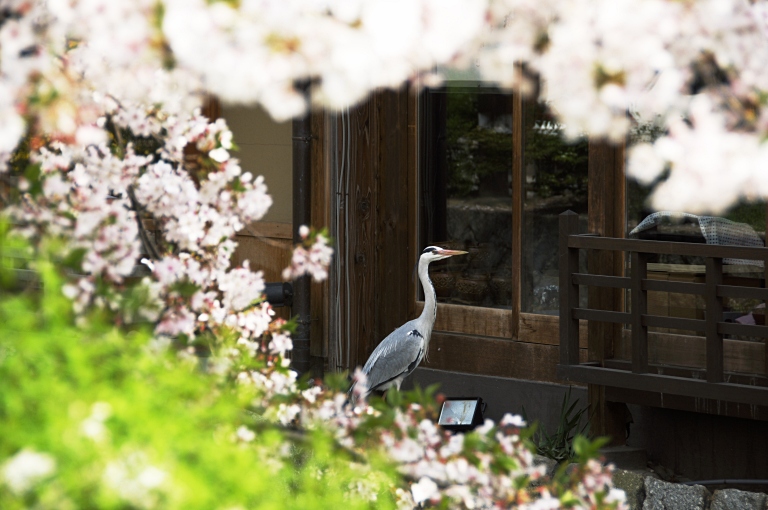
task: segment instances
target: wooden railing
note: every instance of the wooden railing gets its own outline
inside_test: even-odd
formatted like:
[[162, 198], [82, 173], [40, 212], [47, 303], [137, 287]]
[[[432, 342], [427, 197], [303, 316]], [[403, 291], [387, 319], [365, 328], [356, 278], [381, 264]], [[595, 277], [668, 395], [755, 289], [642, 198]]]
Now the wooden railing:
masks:
[[[768, 405], [768, 369], [761, 374], [732, 374], [724, 370], [724, 335], [741, 335], [762, 338], [768, 347], [768, 327], [725, 322], [723, 298], [748, 298], [768, 301], [768, 289], [723, 284], [723, 258], [758, 260], [768, 264], [768, 248], [747, 247], [613, 238], [578, 233], [578, 215], [569, 211], [560, 216], [559, 260], [560, 268], [560, 362], [557, 373], [560, 378], [573, 382], [754, 405]], [[674, 370], [649, 363], [649, 327], [676, 328], [704, 333], [706, 349], [705, 377], [699, 378], [670, 375]], [[623, 324], [631, 327], [631, 361], [627, 363], [605, 361], [579, 363], [579, 320]], [[704, 283], [652, 280], [647, 277], [648, 257], [652, 254], [704, 257], [706, 261], [706, 278]], [[706, 306], [703, 320], [653, 315], [648, 313], [648, 291], [683, 293], [703, 296]], [[629, 253], [629, 277], [579, 273], [579, 250], [603, 250]], [[629, 311], [613, 311], [581, 308], [579, 304], [579, 285], [629, 289]], [[768, 351], [764, 365], [768, 368]]]

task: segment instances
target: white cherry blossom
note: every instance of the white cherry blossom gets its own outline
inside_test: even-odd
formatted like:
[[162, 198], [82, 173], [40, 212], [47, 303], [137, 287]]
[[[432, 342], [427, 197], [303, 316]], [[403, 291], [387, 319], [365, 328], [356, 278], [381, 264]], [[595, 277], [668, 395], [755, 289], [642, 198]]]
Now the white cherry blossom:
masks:
[[56, 460], [48, 454], [25, 449], [17, 453], [2, 465], [2, 479], [14, 493], [23, 493], [31, 489], [36, 483], [55, 472], [56, 466]]

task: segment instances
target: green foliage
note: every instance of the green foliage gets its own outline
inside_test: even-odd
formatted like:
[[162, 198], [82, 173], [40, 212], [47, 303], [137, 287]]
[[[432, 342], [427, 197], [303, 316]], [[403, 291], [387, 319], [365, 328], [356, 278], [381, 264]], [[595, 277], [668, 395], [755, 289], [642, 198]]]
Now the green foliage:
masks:
[[[539, 427], [530, 437], [536, 449], [536, 453], [560, 462], [570, 461], [576, 458], [581, 459], [581, 452], [586, 452], [586, 445], [592, 444], [583, 436], [589, 424], [587, 420], [582, 426], [582, 418], [589, 408], [576, 409], [578, 401], [571, 402], [571, 387], [563, 397], [557, 430], [551, 435]], [[598, 446], [593, 452], [592, 459], [597, 455]], [[526, 415], [524, 407], [522, 415]]]
[[601, 437], [590, 440], [586, 437], [582, 435], [576, 435], [573, 440], [573, 449], [574, 457], [580, 464], [584, 464], [590, 459], [600, 458], [600, 454], [599, 450], [610, 442], [610, 438], [606, 437]]
[[759, 233], [765, 232], [766, 228], [766, 202], [763, 200], [753, 202], [749, 202], [743, 201], [730, 208], [723, 216], [735, 222], [745, 223], [753, 227]]
[[473, 92], [453, 92], [447, 95], [446, 141], [447, 159], [449, 169], [448, 182], [448, 191], [451, 196], [460, 197], [470, 196], [476, 193], [483, 179], [500, 172], [506, 175], [512, 167], [511, 134], [482, 128], [478, 124], [478, 94]]
[[[322, 431], [293, 434], [244, 411], [256, 395], [253, 386], [235, 384], [201, 370], [196, 358], [180, 361], [174, 353], [153, 341], [147, 331], [137, 330], [127, 333], [95, 319], [75, 327], [69, 302], [61, 295], [61, 282], [52, 263], [38, 260], [36, 266], [44, 285], [34, 298], [23, 294], [0, 301], [0, 377], [4, 389], [0, 394], [0, 423], [4, 424], [0, 440], [0, 508], [12, 510], [26, 508], [78, 509], [83, 508], [125, 509], [134, 508], [192, 509], [239, 508], [364, 508], [371, 504], [348, 491], [361, 477], [359, 468], [354, 468], [347, 455], [340, 455], [330, 434]], [[56, 467], [20, 492], [4, 481], [3, 467], [21, 451], [37, 452], [53, 459]], [[381, 493], [376, 505], [387, 507], [390, 503], [388, 470], [382, 469], [372, 479], [373, 493]], [[238, 428], [245, 425], [256, 434], [251, 442], [236, 441]]]
[[[147, 323], [115, 324], [114, 316], [103, 308], [75, 317], [71, 303], [61, 292], [67, 263], [60, 240], [44, 238], [28, 261], [40, 284], [0, 298], [0, 378], [5, 388], [0, 398], [0, 509], [114, 509], [362, 508], [391, 508], [397, 502], [413, 502], [422, 475], [414, 471], [416, 462], [403, 459], [414, 447], [426, 449], [420, 463], [440, 455], [430, 470], [452, 463], [498, 477], [499, 494], [480, 496], [491, 484], [467, 483], [467, 490], [481, 498], [465, 504], [476, 508], [485, 497], [520, 504], [538, 496], [529, 489], [534, 474], [526, 469], [528, 454], [524, 448], [533, 433], [515, 426], [487, 424], [464, 435], [458, 444], [435, 425], [442, 400], [433, 386], [371, 398], [371, 408], [328, 417], [326, 404], [339, 405], [348, 384], [345, 374], [326, 378], [327, 402], [306, 397], [319, 389], [300, 379], [297, 392], [270, 392], [270, 382], [282, 381], [287, 369], [281, 365], [271, 365], [244, 349], [234, 356], [239, 336], [225, 331], [203, 333], [191, 344], [182, 339], [164, 341], [153, 337]], [[552, 496], [564, 501], [579, 501], [574, 489], [596, 464], [586, 462], [598, 447], [577, 437], [571, 446], [580, 466], [546, 481]], [[0, 277], [17, 269], [6, 261], [13, 253], [28, 253], [26, 243], [8, 235], [8, 227], [0, 222]], [[445, 492], [426, 497], [435, 505], [446, 509], [462, 502]], [[281, 408], [304, 406], [297, 419], [279, 417]], [[568, 438], [575, 407], [563, 403]], [[267, 378], [264, 383], [248, 384], [248, 371]], [[129, 294], [120, 303], [121, 307], [143, 298]], [[602, 498], [602, 487], [595, 486], [595, 497]], [[98, 295], [111, 299], [104, 288]]]
[[562, 129], [557, 126], [556, 120], [549, 112], [545, 104], [538, 101], [533, 108], [532, 116], [539, 125], [525, 131], [525, 159], [526, 165], [534, 164], [537, 170], [534, 179], [529, 185], [531, 191], [541, 198], [548, 198], [554, 196], [571, 195], [586, 202], [588, 179], [587, 165], [588, 159], [588, 139], [584, 137], [570, 143], [563, 136]]

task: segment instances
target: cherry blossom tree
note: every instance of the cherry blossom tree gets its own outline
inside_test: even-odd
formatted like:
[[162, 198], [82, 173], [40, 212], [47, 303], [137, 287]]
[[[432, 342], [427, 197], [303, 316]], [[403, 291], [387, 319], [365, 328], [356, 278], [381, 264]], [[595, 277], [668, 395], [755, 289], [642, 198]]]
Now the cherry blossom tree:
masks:
[[[438, 85], [442, 67], [475, 68], [487, 80], [528, 95], [538, 90], [570, 137], [586, 135], [620, 144], [636, 122], [657, 124], [663, 134], [656, 142], [636, 145], [630, 152], [629, 172], [644, 183], [658, 182], [653, 205], [717, 213], [738, 199], [768, 196], [762, 169], [768, 162], [768, 115], [764, 106], [768, 99], [768, 8], [763, 1], [731, 0], [0, 0], [0, 169], [5, 213], [36, 248], [55, 240], [65, 246], [57, 255], [72, 271], [63, 290], [82, 320], [97, 309], [124, 326], [150, 321], [158, 338], [180, 345], [183, 356], [205, 349], [214, 353], [207, 368], [265, 389], [262, 412], [277, 423], [311, 427], [332, 423], [344, 447], [360, 447], [354, 431], [379, 411], [365, 404], [349, 410], [345, 395], [317, 388], [301, 390], [284, 356], [292, 348], [289, 332], [263, 299], [263, 275], [248, 266], [231, 267], [236, 232], [264, 216], [272, 202], [258, 169], [243, 169], [234, 154], [233, 135], [224, 121], [204, 118], [200, 108], [209, 93], [232, 103], [260, 104], [278, 120], [300, 115], [311, 107], [341, 108], [356, 103], [380, 87]], [[515, 480], [539, 476], [520, 440], [515, 419], [483, 426], [477, 436], [489, 455], [470, 455], [460, 440], [438, 431], [416, 405], [393, 417], [394, 432], [377, 435], [412, 483], [400, 498], [405, 504], [458, 500], [468, 507], [502, 504], [587, 506], [615, 502], [605, 468], [589, 463], [571, 490], [553, 493], [544, 488], [533, 502], [524, 501]], [[324, 279], [332, 251], [325, 233], [305, 229], [285, 278], [307, 273]], [[295, 84], [310, 82], [309, 104]], [[139, 259], [150, 274], [137, 279]]]

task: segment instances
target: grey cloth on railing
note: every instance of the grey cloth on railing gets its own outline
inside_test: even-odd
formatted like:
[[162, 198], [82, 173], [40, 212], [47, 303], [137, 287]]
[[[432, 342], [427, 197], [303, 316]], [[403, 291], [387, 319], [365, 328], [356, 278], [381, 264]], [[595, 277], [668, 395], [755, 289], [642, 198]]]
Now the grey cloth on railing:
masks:
[[[699, 216], [688, 213], [668, 211], [660, 211], [649, 215], [631, 231], [629, 235], [634, 235], [651, 228], [665, 221], [680, 223], [687, 219], [697, 221], [707, 244], [758, 247], [764, 247], [764, 242], [752, 227], [748, 224], [734, 222], [725, 218], [708, 216]], [[744, 259], [724, 259], [724, 264], [732, 264], [751, 265], [763, 267], [763, 261]]]

